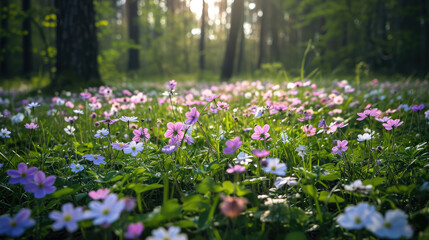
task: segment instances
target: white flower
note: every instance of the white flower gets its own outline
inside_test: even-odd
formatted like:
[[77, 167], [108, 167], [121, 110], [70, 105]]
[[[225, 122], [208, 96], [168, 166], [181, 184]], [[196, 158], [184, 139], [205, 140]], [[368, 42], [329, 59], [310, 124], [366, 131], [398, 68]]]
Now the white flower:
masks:
[[283, 144], [291, 142], [289, 140], [289, 138], [286, 132], [282, 132], [284, 133], [281, 133], [281, 136], [280, 134]]
[[376, 212], [371, 215], [368, 220], [370, 221], [366, 224], [366, 228], [379, 238], [397, 239], [403, 237], [407, 238], [411, 238], [413, 234], [413, 231], [411, 227], [408, 223], [406, 215], [403, 211], [399, 209], [389, 210], [386, 213], [384, 218], [380, 213]]
[[65, 227], [69, 233], [76, 231], [78, 228], [78, 222], [82, 220], [83, 214], [83, 209], [82, 207], [78, 207], [74, 208], [72, 203], [67, 203], [62, 206], [62, 212], [56, 211], [54, 211], [49, 214], [49, 218], [55, 221], [56, 222], [52, 224], [52, 228], [56, 231], [60, 230]]
[[308, 148], [304, 145], [300, 145], [295, 149], [298, 153], [298, 155], [302, 157], [303, 159], [306, 154], [306, 150]]
[[29, 108], [35, 108], [40, 106], [41, 105], [37, 102], [32, 102], [26, 106]]
[[246, 165], [247, 165], [252, 162], [252, 156], [251, 156], [244, 152], [240, 152], [237, 156], [237, 158], [234, 158], [234, 160], [235, 164]]
[[108, 129], [102, 128], [104, 129], [100, 129], [96, 131], [98, 132], [93, 136], [96, 138], [103, 138], [103, 136], [107, 136], [109, 133]]
[[11, 132], [7, 130], [9, 129], [5, 128], [2, 128], [0, 131], [0, 137], [5, 138], [10, 138], [10, 134]]
[[70, 125], [65, 128], [64, 129], [65, 132], [69, 135], [74, 135], [75, 129], [73, 126]]
[[425, 113], [425, 118], [428, 119], [429, 119], [429, 110], [425, 111], [424, 115]]
[[283, 178], [281, 177], [277, 177], [275, 182], [274, 184], [277, 189], [279, 189], [283, 187], [286, 184], [290, 186], [296, 186], [298, 184], [297, 179], [296, 177], [287, 177]]
[[125, 206], [125, 201], [118, 201], [118, 196], [112, 193], [105, 199], [104, 199], [103, 203], [96, 201], [90, 202], [88, 206], [91, 210], [84, 213], [84, 217], [87, 219], [94, 219], [93, 222], [94, 225], [110, 224], [116, 221], [119, 217], [121, 213]]
[[77, 109], [73, 110], [74, 113], [79, 114], [84, 114], [84, 112], [83, 111], [79, 109]]
[[126, 122], [138, 122], [138, 117], [131, 116], [133, 117], [122, 116], [120, 119], [121, 121]]
[[152, 236], [149, 237], [145, 240], [187, 240], [188, 238], [186, 234], [180, 233], [180, 227], [178, 227], [172, 226], [168, 228], [168, 231], [162, 227], [156, 229], [152, 231]]
[[65, 101], [62, 99], [58, 98], [56, 102], [56, 105], [60, 106], [65, 104]]
[[138, 143], [138, 144], [134, 141], [132, 141], [127, 148], [123, 149], [124, 153], [130, 154], [135, 157], [139, 153], [144, 149], [143, 144], [142, 142]]
[[263, 169], [266, 173], [270, 173], [283, 176], [286, 174], [287, 167], [285, 163], [280, 163], [280, 160], [277, 158], [268, 158], [266, 159], [267, 163], [267, 166], [264, 168]]
[[17, 114], [13, 116], [12, 116], [11, 120], [13, 124], [19, 123], [23, 121], [24, 117], [24, 114], [20, 113]]
[[254, 118], [257, 118], [263, 115], [264, 111], [264, 107], [258, 107], [255, 112], [254, 114]]
[[344, 188], [345, 190], [354, 192], [355, 191], [363, 192], [368, 193], [372, 191], [373, 186], [371, 185], [363, 185], [363, 182], [361, 180], [357, 180], [352, 183], [348, 185], [345, 185]]
[[336, 220], [339, 225], [343, 228], [350, 230], [362, 229], [363, 227], [367, 226], [370, 220], [369, 219], [376, 213], [375, 206], [369, 204], [365, 202], [361, 203], [360, 203], [356, 206], [350, 206], [346, 207], [345, 212], [345, 213], [339, 215]]
[[373, 134], [365, 133], [364, 134], [360, 135], [362, 134], [358, 134], [358, 136], [357, 140], [360, 141], [366, 141], [376, 138], [371, 135]]

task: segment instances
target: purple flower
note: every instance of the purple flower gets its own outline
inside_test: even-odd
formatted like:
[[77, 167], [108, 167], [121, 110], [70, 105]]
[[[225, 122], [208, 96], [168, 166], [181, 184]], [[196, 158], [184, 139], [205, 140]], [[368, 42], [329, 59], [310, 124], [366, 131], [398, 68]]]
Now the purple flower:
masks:
[[377, 113], [378, 109], [377, 108], [373, 108], [375, 109], [365, 110], [365, 111], [361, 113], [357, 113], [357, 115], [360, 117], [356, 119], [359, 121], [361, 121], [368, 117], [372, 116], [374, 117], [378, 117], [379, 114]]
[[230, 163], [229, 166], [231, 168], [229, 168], [225, 171], [230, 174], [235, 173], [233, 172], [241, 173], [246, 171], [244, 170], [246, 170], [244, 166], [238, 165], [232, 166]]
[[140, 236], [144, 229], [144, 227], [142, 223], [138, 222], [138, 223], [128, 225], [127, 230], [127, 231], [124, 236], [127, 239], [131, 239], [136, 238]]
[[52, 175], [47, 177], [46, 177], [44, 172], [42, 171], [38, 171], [34, 176], [34, 181], [32, 182], [27, 183], [24, 187], [25, 190], [31, 193], [34, 193], [35, 198], [42, 198], [46, 196], [48, 194], [55, 192], [56, 188], [57, 187], [53, 186], [54, 183], [56, 179], [56, 177]]
[[26, 164], [22, 162], [22, 163], [19, 164], [17, 170], [8, 170], [7, 173], [11, 178], [9, 181], [10, 184], [18, 184], [16, 183], [26, 184], [32, 180], [37, 170], [37, 168], [35, 167], [30, 167], [29, 170]]
[[33, 130], [38, 128], [39, 126], [38, 125], [34, 123], [29, 123], [31, 124], [26, 123], [25, 126], [25, 128]]
[[133, 134], [135, 135], [132, 140], [136, 142], [139, 142], [141, 138], [142, 139], [147, 142], [150, 138], [150, 134], [148, 133], [148, 129], [146, 128], [142, 129], [144, 128], [141, 127], [138, 129], [133, 130]]
[[287, 167], [285, 163], [280, 163], [280, 160], [277, 158], [267, 158], [266, 161], [267, 161], [267, 165], [263, 169], [266, 173], [270, 173], [283, 176], [286, 174]]
[[114, 142], [116, 143], [112, 143], [112, 148], [120, 151], [124, 150], [124, 149], [129, 147], [129, 145], [121, 142], [122, 143]]
[[93, 155], [94, 154], [87, 154], [83, 156], [85, 157], [84, 158], [88, 160], [88, 161], [92, 161], [95, 165], [99, 165], [102, 164], [106, 165], [106, 162], [104, 161], [105, 157], [102, 156], [97, 154]]
[[270, 128], [270, 126], [266, 124], [266, 125], [263, 126], [263, 129], [261, 126], [257, 125], [254, 129], [255, 132], [254, 133], [251, 137], [256, 140], [269, 140], [267, 139], [271, 136], [270, 135], [268, 132]]
[[399, 119], [391, 120], [390, 118], [387, 122], [387, 123], [382, 124], [385, 128], [387, 130], [391, 130], [403, 124], [404, 122]]
[[89, 203], [90, 211], [84, 212], [84, 218], [89, 219], [94, 219], [93, 222], [94, 225], [101, 225], [101, 224], [105, 225], [110, 224], [116, 221], [119, 217], [121, 213], [125, 206], [124, 201], [118, 201], [118, 196], [112, 193], [102, 203], [97, 201], [93, 201]]
[[188, 119], [185, 122], [186, 124], [191, 125], [195, 124], [198, 120], [200, 114], [199, 113], [196, 108], [197, 107], [193, 107], [190, 112], [188, 112], [185, 114]]
[[162, 150], [164, 153], [170, 154], [175, 151], [177, 150], [177, 146], [175, 145], [167, 145], [163, 147]]
[[314, 127], [311, 125], [307, 125], [309, 126], [303, 126], [302, 128], [307, 137], [312, 136], [314, 136], [316, 133], [316, 128], [312, 128]]
[[336, 154], [340, 154], [338, 155], [342, 156], [342, 152], [346, 151], [349, 148], [347, 147], [348, 141], [346, 140], [342, 140], [344, 141], [337, 140], [336, 142], [337, 146], [334, 146], [332, 149], [333, 153]]
[[8, 215], [4, 215], [0, 217], [0, 235], [6, 235], [10, 237], [18, 237], [22, 235], [24, 233], [25, 229], [30, 227], [34, 225], [35, 221], [32, 219], [30, 219], [31, 211], [30, 209], [24, 208], [23, 208], [12, 218]]
[[412, 105], [411, 108], [414, 112], [418, 112], [424, 109], [425, 105], [424, 107], [424, 104], [420, 104], [422, 105]]
[[184, 136], [184, 132], [182, 131], [184, 127], [184, 124], [180, 122], [174, 123], [170, 122], [167, 124], [167, 128], [168, 128], [164, 135], [167, 138], [175, 138], [181, 140]]
[[270, 153], [270, 151], [266, 150], [260, 150], [262, 151], [258, 150], [253, 150], [252, 153], [256, 156], [260, 158], [268, 156]]
[[228, 140], [226, 143], [226, 144], [228, 147], [224, 149], [224, 153], [227, 154], [231, 154], [237, 150], [242, 144], [244, 142], [240, 141], [240, 137], [237, 137], [232, 140]]
[[62, 206], [62, 212], [56, 211], [54, 211], [49, 214], [49, 218], [55, 221], [55, 222], [56, 223], [52, 224], [52, 228], [56, 231], [57, 231], [65, 227], [67, 231], [71, 233], [76, 231], [78, 228], [78, 224], [77, 224], [81, 219], [82, 221], [83, 213], [83, 209], [82, 207], [78, 207], [74, 208], [72, 203], [67, 203]]
[[170, 89], [170, 90], [174, 90], [174, 88], [175, 88], [177, 84], [175, 80], [172, 80], [167, 83], [169, 84], [167, 84]]
[[120, 120], [118, 119], [108, 119], [110, 118], [107, 119], [98, 121], [95, 123], [108, 123], [106, 124], [111, 125], [116, 122]]

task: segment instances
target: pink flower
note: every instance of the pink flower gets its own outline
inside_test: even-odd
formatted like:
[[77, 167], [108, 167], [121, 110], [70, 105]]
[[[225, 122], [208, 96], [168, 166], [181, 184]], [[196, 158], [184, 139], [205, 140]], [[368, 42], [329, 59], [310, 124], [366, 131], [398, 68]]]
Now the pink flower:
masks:
[[31, 123], [30, 124], [26, 123], [25, 126], [25, 128], [30, 129], [37, 129], [39, 126], [37, 124]]
[[266, 125], [263, 126], [263, 128], [258, 125], [254, 128], [255, 133], [251, 136], [253, 138], [251, 139], [260, 140], [269, 140], [267, 139], [271, 136], [270, 135], [268, 132], [270, 128], [270, 126], [266, 124]]
[[262, 151], [257, 150], [253, 150], [252, 153], [256, 156], [260, 158], [268, 156], [270, 153], [270, 151], [266, 150], [260, 150]]
[[167, 84], [171, 91], [172, 90], [176, 87], [177, 84], [175, 80], [172, 80], [167, 83], [169, 84]]
[[344, 141], [337, 140], [336, 142], [337, 146], [334, 146], [332, 149], [333, 153], [336, 154], [340, 154], [338, 155], [342, 156], [342, 152], [346, 151], [349, 148], [347, 147], [348, 141], [346, 140], [342, 140]]
[[357, 115], [360, 117], [356, 119], [359, 121], [362, 121], [363, 120], [367, 117], [373, 116], [374, 117], [378, 117], [379, 115], [378, 110], [377, 108], [373, 108], [375, 109], [365, 110], [365, 111], [361, 113], [357, 113]]
[[244, 142], [240, 141], [240, 137], [237, 137], [232, 140], [228, 140], [226, 143], [226, 144], [228, 147], [224, 149], [224, 153], [227, 154], [231, 154], [235, 152], [242, 144]]
[[246, 170], [244, 166], [238, 165], [232, 166], [230, 163], [229, 166], [231, 168], [229, 168], [225, 171], [230, 174], [235, 173], [233, 172], [241, 173], [246, 171], [244, 170]]
[[188, 119], [185, 122], [186, 124], [191, 125], [195, 124], [198, 120], [200, 114], [199, 113], [196, 108], [197, 107], [193, 107], [190, 112], [188, 112], [185, 114]]
[[316, 128], [312, 128], [314, 127], [311, 125], [307, 125], [309, 126], [303, 126], [302, 128], [305, 133], [307, 133], [307, 137], [312, 136], [314, 136], [316, 133]]
[[167, 124], [167, 128], [168, 128], [164, 135], [167, 138], [175, 138], [181, 140], [184, 136], [184, 132], [182, 131], [184, 127], [184, 124], [180, 122], [174, 123], [170, 122]]
[[144, 227], [142, 223], [138, 222], [138, 223], [128, 225], [127, 230], [127, 231], [124, 236], [127, 239], [131, 239], [136, 238], [140, 236], [144, 229]]
[[148, 133], [148, 129], [146, 128], [142, 129], [142, 127], [141, 127], [138, 129], [133, 130], [133, 134], [135, 135], [132, 140], [136, 142], [139, 142], [141, 138], [142, 139], [147, 142], [150, 138], [150, 134]]
[[106, 189], [98, 189], [97, 191], [93, 191], [89, 192], [89, 194], [88, 195], [94, 200], [102, 199], [106, 199], [108, 197], [109, 193], [110, 192], [108, 188], [104, 188]]
[[404, 122], [399, 119], [394, 119], [396, 120], [389, 119], [386, 124], [385, 122], [383, 125], [384, 126], [386, 130], [391, 130], [403, 124]]

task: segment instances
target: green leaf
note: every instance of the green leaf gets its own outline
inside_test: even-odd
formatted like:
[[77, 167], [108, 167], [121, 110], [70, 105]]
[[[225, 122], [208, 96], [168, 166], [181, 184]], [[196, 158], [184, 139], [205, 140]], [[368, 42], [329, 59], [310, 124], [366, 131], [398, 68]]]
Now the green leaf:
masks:
[[215, 187], [215, 183], [212, 177], [207, 177], [197, 186], [196, 190], [200, 193], [205, 194], [210, 191], [213, 191], [214, 185]]
[[51, 197], [54, 198], [59, 198], [63, 196], [71, 194], [77, 192], [75, 191], [78, 191], [73, 188], [64, 188], [62, 189], [57, 191], [53, 193], [52, 193]]
[[180, 204], [178, 204], [178, 200], [176, 199], [170, 199], [164, 203], [161, 209], [161, 213], [165, 219], [172, 219], [179, 216], [182, 208]]
[[233, 183], [229, 181], [226, 181], [222, 184], [223, 190], [227, 195], [233, 194], [231, 193], [234, 193], [234, 185]]
[[389, 187], [386, 191], [389, 193], [410, 193], [415, 188], [415, 184], [410, 184], [412, 185], [398, 185]]
[[371, 179], [367, 179], [363, 181], [363, 184], [366, 185], [373, 185], [371, 186], [375, 187], [383, 183], [386, 179], [385, 177], [375, 177]]
[[[345, 201], [344, 199], [335, 194], [331, 194], [330, 197], [329, 195], [329, 192], [325, 191], [321, 191], [319, 197], [319, 201], [321, 201], [326, 202], [324, 201], [328, 200], [327, 203], [341, 203]], [[328, 195], [329, 197], [329, 198], [328, 199]]]
[[307, 238], [305, 234], [306, 233], [300, 232], [291, 232], [286, 235], [285, 240], [306, 240]]
[[142, 184], [130, 184], [128, 188], [132, 189], [133, 190], [138, 194], [148, 191], [160, 188], [164, 187], [163, 186], [163, 185], [155, 183], [155, 184], [148, 185]]
[[318, 194], [317, 191], [316, 187], [313, 185], [303, 185], [302, 188], [303, 192], [308, 195], [314, 198], [316, 198]]

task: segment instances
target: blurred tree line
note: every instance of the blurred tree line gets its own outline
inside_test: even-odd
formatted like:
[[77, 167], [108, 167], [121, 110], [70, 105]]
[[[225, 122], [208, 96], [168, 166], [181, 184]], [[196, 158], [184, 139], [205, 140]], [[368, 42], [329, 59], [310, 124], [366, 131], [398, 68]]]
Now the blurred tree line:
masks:
[[92, 1], [50, 0], [1, 0], [0, 19], [0, 78], [47, 76], [59, 87], [80, 79], [93, 84], [101, 84], [100, 79], [113, 79], [128, 76], [138, 77], [183, 74], [197, 74], [203, 79], [205, 74], [220, 75], [222, 79], [229, 79], [234, 75], [258, 75], [265, 71], [277, 72], [285, 69], [292, 74], [298, 75], [301, 68], [307, 73], [316, 69], [325, 73], [342, 74], [352, 74], [358, 69], [386, 74], [420, 75], [425, 77], [429, 68], [429, 37], [428, 20], [429, 0], [206, 0], [96, 0]]

